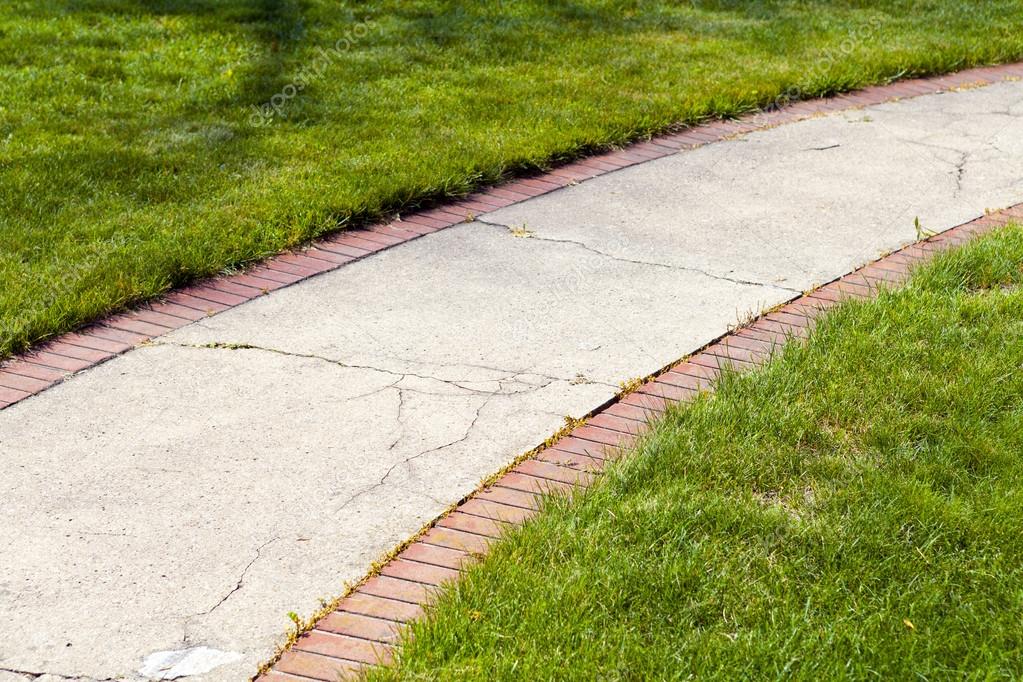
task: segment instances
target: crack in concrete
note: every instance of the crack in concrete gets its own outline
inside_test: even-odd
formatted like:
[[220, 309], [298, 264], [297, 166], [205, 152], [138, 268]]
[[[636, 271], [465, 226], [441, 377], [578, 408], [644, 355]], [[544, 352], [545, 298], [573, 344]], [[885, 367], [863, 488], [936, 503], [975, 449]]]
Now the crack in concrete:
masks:
[[[516, 370], [465, 364], [449, 364], [429, 363], [444, 367], [474, 368], [504, 373], [506, 376], [490, 379], [444, 379], [439, 377], [407, 371], [397, 371], [365, 365], [351, 364], [338, 360], [310, 353], [301, 353], [244, 343], [230, 343], [214, 342], [198, 344], [160, 340], [148, 343], [152, 346], [171, 346], [207, 350], [253, 350], [291, 357], [316, 360], [336, 365], [348, 369], [358, 369], [386, 374], [397, 377], [394, 382], [364, 394], [357, 395], [346, 399], [348, 401], [370, 396], [388, 389], [396, 387], [398, 383], [411, 377], [428, 381], [435, 381], [476, 395], [490, 395], [494, 393], [464, 385], [468, 383], [507, 382], [521, 383], [531, 387], [535, 385], [522, 381], [515, 381], [518, 376], [531, 375], [550, 380], [545, 386], [554, 381], [571, 381], [562, 377], [545, 374], [531, 370]], [[416, 389], [402, 388], [400, 390], [416, 391]], [[614, 387], [604, 382], [590, 382], [603, 384]]]
[[280, 539], [279, 536], [275, 536], [255, 549], [255, 555], [244, 567], [234, 587], [214, 605], [209, 609], [204, 612], [195, 614], [191, 617], [205, 616], [210, 614], [225, 603], [227, 600], [242, 588], [246, 576], [251, 567], [261, 558], [262, 552], [266, 547]]
[[279, 540], [281, 536], [275, 536], [256, 548], [255, 555], [243, 568], [235, 584], [226, 594], [207, 610], [186, 616], [183, 621], [183, 625], [182, 642], [187, 645], [191, 643], [191, 636], [189, 632], [190, 623], [194, 619], [208, 616], [224, 604], [236, 593], [243, 587], [245, 578], [248, 572], [255, 563], [261, 558], [263, 550], [271, 544]]
[[105, 678], [98, 678], [85, 675], [68, 675], [45, 671], [32, 671], [12, 668], [0, 667], [0, 671], [25, 677], [29, 680], [35, 680], [45, 676], [58, 678], [75, 682], [122, 682], [123, 678], [115, 678], [111, 677]]
[[[560, 239], [538, 236], [531, 232], [528, 238], [538, 241], [572, 245], [605, 258], [624, 263], [694, 273], [713, 279], [741, 285], [768, 288], [794, 293], [803, 293], [799, 290], [768, 283], [731, 277], [710, 272], [695, 267], [625, 258], [600, 250], [580, 241], [567, 239]], [[511, 226], [484, 220], [477, 218], [476, 222], [507, 231], [515, 229]]]
[[474, 416], [464, 433], [461, 437], [444, 444], [420, 452], [414, 455], [407, 457], [403, 461], [392, 464], [381, 478], [377, 485], [384, 485], [397, 467], [404, 465], [408, 465], [412, 461], [435, 452], [440, 451], [457, 444], [468, 440], [476, 426], [482, 411], [486, 406], [498, 394], [494, 393], [486, 398], [475, 411]]
[[405, 425], [402, 418], [402, 413], [404, 406], [404, 391], [407, 390], [396, 386], [398, 401], [396, 419], [399, 431], [397, 436], [387, 449], [389, 452], [393, 450], [405, 435]]
[[959, 152], [960, 157], [954, 166], [953, 179], [955, 183], [955, 189], [953, 193], [953, 198], [958, 198], [963, 190], [963, 181], [966, 171], [965, 167], [971, 156], [971, 152], [965, 151]]

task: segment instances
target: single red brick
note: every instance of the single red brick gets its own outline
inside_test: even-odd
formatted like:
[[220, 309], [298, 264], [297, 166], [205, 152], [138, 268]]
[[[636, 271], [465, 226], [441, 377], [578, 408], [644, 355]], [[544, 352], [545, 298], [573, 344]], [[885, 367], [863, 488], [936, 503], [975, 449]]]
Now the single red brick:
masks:
[[370, 664], [384, 664], [390, 661], [393, 654], [390, 646], [380, 643], [354, 638], [314, 629], [310, 632], [300, 636], [293, 645], [294, 650], [308, 652], [339, 659]]
[[401, 601], [380, 597], [357, 591], [346, 597], [338, 606], [338, 611], [362, 614], [403, 623], [419, 618], [423, 612], [422, 606]]
[[463, 200], [456, 205], [467, 212], [464, 220], [468, 220], [470, 215], [474, 218], [482, 214], [488, 213], [496, 210], [496, 207], [477, 201]]
[[623, 402], [619, 401], [605, 409], [604, 413], [640, 422], [645, 424], [657, 418], [660, 414], [659, 412], [645, 408], [627, 404]]
[[250, 300], [251, 296], [245, 296], [218, 290], [208, 286], [199, 285], [195, 285], [182, 290], [182, 293], [192, 296], [228, 306], [235, 306]]
[[810, 332], [804, 327], [781, 323], [761, 318], [750, 325], [750, 329], [762, 330], [779, 333], [784, 335], [805, 338]]
[[755, 329], [751, 327], [746, 327], [738, 329], [734, 333], [734, 337], [739, 338], [744, 338], [762, 341], [772, 344], [777, 348], [784, 346], [790, 339], [784, 334], [766, 330]]
[[164, 327], [169, 330], [177, 329], [188, 324], [191, 321], [178, 317], [161, 313], [155, 310], [148, 308], [141, 308], [129, 313], [133, 318], [139, 321]]
[[333, 682], [353, 676], [363, 670], [364, 666], [356, 662], [326, 657], [306, 652], [296, 650], [292, 650], [285, 653], [274, 666], [274, 670], [304, 678], [326, 682]]
[[741, 362], [753, 364], [760, 364], [768, 358], [768, 355], [758, 351], [753, 351], [736, 346], [736, 345], [724, 343], [717, 343], [707, 348], [705, 352], [720, 357]]
[[327, 238], [317, 243], [316, 248], [336, 254], [345, 257], [350, 257], [354, 259], [364, 257], [372, 251], [347, 243], [343, 238], [347, 235], [343, 234]]
[[168, 301], [163, 301], [154, 303], [149, 305], [150, 309], [158, 313], [165, 315], [170, 315], [186, 321], [194, 321], [208, 317], [206, 312]]
[[602, 412], [589, 419], [587, 423], [593, 426], [597, 426], [603, 428], [624, 433], [637, 435], [648, 430], [648, 426], [644, 423], [639, 422], [629, 419], [622, 418], [606, 412]]
[[[286, 286], [284, 283], [255, 276], [248, 272], [241, 274], [230, 275], [230, 280], [257, 290], [260, 294], [264, 294]], [[317, 253], [324, 253], [316, 249], [310, 249], [307, 253], [315, 251]], [[334, 257], [341, 259], [345, 257], [335, 255]]]
[[29, 377], [4, 370], [0, 370], [0, 388], [6, 388], [24, 392], [28, 394], [34, 394], [52, 386], [54, 382]]
[[899, 284], [905, 282], [909, 274], [900, 274], [878, 266], [872, 265], [864, 268], [859, 273], [869, 280], [874, 280], [875, 286], [879, 286], [878, 282], [890, 284]]
[[547, 189], [543, 189], [518, 181], [514, 181], [501, 186], [501, 189], [530, 197], [538, 196], [546, 193]]
[[646, 382], [637, 389], [638, 393], [659, 397], [672, 402], [679, 402], [688, 401], [694, 398], [698, 392], [697, 390], [677, 385], [665, 380]]
[[407, 240], [397, 236], [380, 232], [376, 232], [368, 230], [356, 230], [349, 233], [353, 236], [367, 241], [379, 243], [384, 246], [391, 246], [403, 243]]
[[869, 291], [873, 290], [873, 285], [868, 281], [864, 277], [859, 271], [846, 274], [838, 280], [838, 282], [861, 287]]
[[535, 514], [534, 510], [499, 503], [479, 498], [472, 498], [459, 506], [458, 510], [464, 513], [514, 524], [520, 524]]
[[441, 219], [429, 216], [423, 213], [418, 212], [402, 217], [403, 223], [413, 223], [427, 227], [433, 228], [436, 230], [445, 228], [462, 221], [456, 218], [451, 218]]
[[74, 345], [114, 353], [119, 353], [131, 348], [134, 344], [128, 342], [112, 340], [91, 334], [91, 329], [87, 329], [82, 332], [69, 333], [61, 337], [61, 340]]
[[437, 526], [488, 537], [499, 538], [507, 529], [507, 525], [493, 520], [457, 512], [453, 512], [438, 520]]
[[0, 403], [5, 403], [4, 408], [5, 407], [20, 401], [32, 395], [30, 392], [3, 386], [0, 386]]
[[583, 455], [597, 459], [606, 459], [610, 456], [609, 447], [603, 444], [570, 436], [560, 439], [550, 447], [566, 452]]
[[493, 194], [488, 190], [483, 192], [469, 195], [465, 198], [468, 200], [488, 204], [495, 208], [503, 208], [517, 202], [511, 199]]
[[435, 589], [423, 584], [380, 575], [376, 575], [359, 588], [359, 592], [416, 604], [426, 604]]
[[45, 381], [52, 383], [56, 383], [62, 380], [67, 376], [68, 372], [39, 364], [33, 361], [30, 356], [21, 356], [21, 357], [8, 361], [0, 366], [4, 371]]
[[615, 171], [628, 165], [623, 162], [614, 162], [601, 156], [594, 156], [581, 159], [577, 161], [578, 165], [605, 172]]
[[554, 176], [548, 176], [544, 175], [531, 178], [520, 179], [520, 183], [548, 192], [561, 188], [569, 184], [565, 179]]
[[593, 426], [584, 425], [574, 429], [571, 433], [573, 437], [600, 443], [614, 447], [629, 446], [635, 441], [635, 437], [627, 434], [623, 434]]
[[631, 393], [620, 400], [624, 404], [634, 406], [658, 414], [663, 414], [668, 408], [668, 402], [661, 398], [647, 394], [635, 393]]
[[187, 294], [180, 291], [176, 291], [165, 296], [164, 300], [171, 303], [191, 308], [204, 313], [209, 314], [222, 311], [227, 309], [231, 306], [211, 301]]
[[[382, 224], [372, 225], [366, 228], [367, 231], [382, 234], [393, 236], [401, 239], [407, 241], [415, 239], [422, 235], [417, 232], [412, 230], [406, 229], [400, 225], [398, 221], [394, 221], [386, 224]], [[452, 209], [458, 210], [453, 205]]]
[[551, 170], [550, 174], [564, 179], [572, 185], [603, 174], [603, 170], [586, 167], [576, 163], [571, 163]]
[[820, 300], [824, 303], [836, 303], [846, 299], [836, 288], [829, 284], [821, 287], [807, 294], [807, 297], [816, 300]]
[[458, 571], [434, 565], [405, 560], [396, 558], [383, 566], [381, 570], [382, 575], [430, 585], [437, 585], [457, 579]]
[[312, 259], [303, 259], [303, 263], [299, 264], [297, 258], [292, 255], [286, 254], [267, 260], [264, 264], [267, 269], [307, 278], [321, 273], [326, 270], [333, 269], [332, 264], [326, 263]]
[[671, 372], [681, 374], [692, 376], [713, 382], [720, 376], [720, 371], [714, 368], [694, 364], [690, 359], [672, 367]]
[[539, 453], [535, 458], [539, 461], [552, 463], [560, 466], [587, 472], [598, 473], [603, 470], [607, 460], [594, 458], [576, 453], [571, 453], [551, 448], [547, 448]]
[[114, 353], [76, 346], [59, 340], [47, 343], [40, 347], [39, 351], [51, 353], [71, 358], [88, 362], [90, 365], [105, 361], [114, 355]]
[[531, 476], [515, 472], [510, 472], [502, 476], [495, 485], [528, 492], [555, 494], [567, 494], [579, 488], [574, 485], [553, 480]]
[[[466, 552], [445, 547], [441, 547], [417, 541], [410, 545], [398, 555], [398, 558], [459, 570], [473, 561]], [[527, 511], [512, 507], [506, 507], [522, 512]], [[470, 500], [470, 502], [480, 502], [480, 500]]]
[[933, 254], [925, 249], [918, 243], [916, 244], [912, 244], [898, 251], [898, 254], [904, 257], [918, 261], [925, 261], [930, 259]]
[[[666, 384], [677, 387], [686, 391], [683, 399], [689, 399], [697, 393], [701, 391], [709, 389], [712, 384], [711, 380], [704, 378], [669, 370], [658, 377], [658, 385], [662, 386]], [[674, 400], [678, 400], [681, 398], [673, 397], [669, 397]]]
[[448, 528], [434, 527], [422, 536], [421, 541], [425, 543], [464, 551], [472, 555], [483, 554], [488, 550], [490, 540], [485, 537]]
[[[214, 277], [201, 282], [202, 285], [210, 288], [219, 291], [240, 296], [247, 300], [262, 295], [263, 291], [262, 287], [254, 286], [249, 286], [235, 280], [235, 277]], [[289, 255], [285, 254], [277, 257], [282, 258]]]
[[790, 325], [805, 328], [811, 328], [814, 326], [812, 320], [805, 316], [780, 311], [776, 311], [766, 315], [763, 319], [785, 325]]
[[701, 146], [707, 143], [702, 136], [694, 136], [690, 130], [663, 136], [660, 140], [663, 143], [673, 143], [681, 146], [679, 147], [689, 149]]
[[812, 325], [817, 318], [822, 314], [821, 306], [815, 305], [819, 302], [802, 296], [801, 298], [782, 305], [772, 312], [791, 315], [803, 318]]
[[439, 220], [443, 222], [447, 222], [452, 225], [465, 222], [465, 214], [459, 212], [450, 205], [446, 205], [418, 212], [420, 215]]
[[859, 284], [841, 280], [825, 286], [837, 291], [841, 294], [845, 294], [851, 297], [861, 299], [868, 299], [873, 297], [874, 293], [873, 289]]
[[665, 134], [656, 136], [651, 140], [659, 146], [667, 148], [675, 152], [676, 152], [687, 147], [688, 145], [678, 140], [676, 140], [673, 134]]
[[508, 199], [516, 203], [520, 202], [531, 197], [529, 196], [518, 192], [510, 191], [501, 187], [496, 187], [488, 190], [488, 195]]
[[773, 342], [740, 336], [737, 334], [730, 334], [721, 340], [717, 345], [744, 349], [757, 352], [763, 356], [768, 356], [777, 348], [777, 344]]
[[655, 151], [630, 147], [618, 153], [619, 157], [626, 161], [634, 163], [639, 163], [664, 157], [668, 152], [664, 149], [659, 149]]
[[402, 625], [393, 621], [376, 618], [354, 613], [333, 611], [316, 623], [315, 629], [347, 636], [387, 643], [397, 642]]
[[81, 360], [43, 351], [41, 352], [33, 352], [29, 357], [33, 363], [45, 365], [52, 368], [69, 372], [76, 372], [93, 366], [95, 363], [91, 361]]
[[122, 314], [109, 317], [104, 320], [103, 326], [143, 335], [145, 340], [161, 335], [170, 330], [169, 328], [159, 325], [139, 320], [136, 316], [127, 314]]
[[577, 469], [539, 460], [531, 459], [522, 462], [511, 470], [513, 472], [579, 486], [584, 487], [591, 485], [596, 478], [595, 474]]
[[912, 272], [913, 266], [911, 263], [894, 259], [890, 257], [885, 257], [871, 264], [869, 267], [879, 269], [883, 269], [893, 274], [898, 275], [907, 276]]
[[731, 368], [738, 371], [747, 368], [752, 367], [753, 363], [744, 362], [739, 360], [717, 356], [705, 351], [698, 354], [690, 358], [689, 362], [696, 365], [712, 369], [718, 369], [723, 370], [727, 368]]
[[536, 494], [507, 488], [497, 487], [490, 487], [481, 491], [476, 495], [476, 499], [498, 503], [505, 505], [513, 506], [528, 510], [537, 510], [540, 505], [540, 496]]
[[[629, 149], [639, 149], [645, 151], [661, 152], [665, 155], [675, 155], [679, 150], [677, 145], [669, 143], [662, 143], [659, 138], [654, 137], [648, 140], [630, 145]], [[694, 131], [698, 129], [690, 129]]]

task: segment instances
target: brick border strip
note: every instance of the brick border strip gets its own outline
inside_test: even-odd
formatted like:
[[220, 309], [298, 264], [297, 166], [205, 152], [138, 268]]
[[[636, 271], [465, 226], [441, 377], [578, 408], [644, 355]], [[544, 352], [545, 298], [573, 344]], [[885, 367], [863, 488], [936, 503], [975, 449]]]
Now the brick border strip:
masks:
[[608, 461], [633, 444], [672, 404], [690, 401], [702, 392], [714, 391], [714, 382], [726, 367], [742, 371], [764, 364], [778, 347], [791, 339], [806, 339], [818, 316], [845, 299], [870, 299], [883, 287], [893, 287], [906, 281], [913, 267], [945, 250], [1012, 221], [1023, 222], [1023, 203], [964, 224], [905, 247], [797, 298], [716, 340], [594, 412], [585, 422], [518, 462], [435, 521], [353, 589], [306, 632], [296, 637], [256, 682], [332, 682], [393, 660], [395, 645], [405, 624], [419, 617], [444, 583], [457, 579], [461, 570], [482, 555], [507, 529], [521, 525], [538, 511], [545, 494], [571, 494], [593, 484]]
[[614, 151], [583, 158], [538, 175], [516, 179], [437, 207], [411, 213], [390, 222], [341, 233], [315, 241], [309, 248], [282, 253], [240, 274], [217, 276], [175, 291], [152, 302], [59, 337], [0, 364], [0, 410], [47, 389], [75, 373], [100, 364], [144, 342], [260, 296], [381, 251], [509, 205], [633, 165], [674, 154], [742, 134], [835, 111], [878, 104], [888, 101], [1023, 78], [1023, 62], [1012, 64], [972, 69], [949, 75], [901, 81], [828, 98], [803, 101], [733, 120], [717, 121], [663, 135]]

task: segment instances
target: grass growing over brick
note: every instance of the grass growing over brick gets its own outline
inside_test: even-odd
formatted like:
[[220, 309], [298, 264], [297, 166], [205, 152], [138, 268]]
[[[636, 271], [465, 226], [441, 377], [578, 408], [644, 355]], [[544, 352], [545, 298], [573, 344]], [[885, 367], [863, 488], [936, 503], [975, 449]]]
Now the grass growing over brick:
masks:
[[[449, 196], [513, 172], [708, 116], [737, 114], [773, 101], [790, 88], [806, 97], [907, 76], [1023, 57], [1023, 8], [1017, 0], [964, 3], [959, 0], [803, 1], [787, 0], [672, 2], [522, 0], [498, 3], [387, 0], [13, 0], [0, 4], [0, 357], [124, 304], [426, 198]], [[265, 117], [258, 107], [270, 102], [280, 105]]]
[[823, 319], [806, 345], [790, 345], [760, 371], [725, 377], [715, 395], [676, 408], [626, 460], [572, 504], [555, 499], [538, 518], [512, 534], [444, 596], [429, 620], [416, 625], [397, 669], [374, 672], [373, 679], [718, 679], [765, 678], [997, 679], [1023, 676], [1023, 465], [1023, 229], [1015, 226], [941, 257], [916, 273], [908, 286], [868, 302], [848, 302]]

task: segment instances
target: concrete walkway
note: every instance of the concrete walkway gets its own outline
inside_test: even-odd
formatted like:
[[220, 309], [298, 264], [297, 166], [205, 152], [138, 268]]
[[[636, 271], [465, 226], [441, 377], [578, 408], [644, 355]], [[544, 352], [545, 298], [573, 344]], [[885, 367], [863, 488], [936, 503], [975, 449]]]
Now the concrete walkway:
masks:
[[[0, 445], [6, 473], [0, 481], [0, 669], [68, 678], [141, 679], [190, 675], [203, 680], [244, 680], [267, 658], [288, 626], [287, 611], [308, 615], [389, 549], [475, 487], [478, 481], [560, 428], [563, 415], [582, 415], [613, 396], [620, 382], [655, 371], [724, 332], [729, 325], [917, 238], [914, 219], [936, 232], [1023, 199], [1023, 82], [900, 101], [799, 122], [642, 164], [485, 215], [195, 323], [0, 412]], [[0, 682], [26, 676], [0, 672]]]

